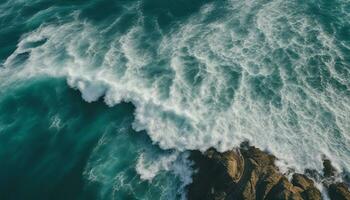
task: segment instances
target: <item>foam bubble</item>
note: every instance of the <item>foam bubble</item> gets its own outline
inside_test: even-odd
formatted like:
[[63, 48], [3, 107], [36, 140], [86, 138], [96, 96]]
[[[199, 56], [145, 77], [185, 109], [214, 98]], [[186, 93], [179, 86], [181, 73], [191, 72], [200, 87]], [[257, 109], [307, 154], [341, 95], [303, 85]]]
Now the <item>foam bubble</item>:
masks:
[[[350, 168], [350, 153], [348, 147], [350, 143], [350, 117], [348, 63], [342, 49], [347, 47], [345, 42], [340, 48], [338, 39], [327, 33], [320, 22], [312, 16], [307, 15], [303, 7], [293, 1], [225, 1], [225, 7], [214, 4], [204, 7], [196, 14], [190, 16], [180, 23], [170, 27], [168, 31], [162, 31], [156, 24], [154, 29], [150, 28], [141, 17], [128, 31], [112, 35], [103, 35], [104, 28], [90, 22], [75, 21], [58, 25], [46, 25], [22, 37], [16, 50], [5, 62], [4, 77], [9, 75], [15, 80], [38, 76], [66, 77], [70, 86], [80, 90], [84, 99], [89, 102], [94, 101], [103, 96], [106, 103], [112, 106], [124, 101], [132, 102], [136, 107], [134, 129], [145, 130], [152, 140], [162, 148], [183, 151], [190, 149], [206, 150], [211, 146], [223, 151], [239, 145], [243, 141], [248, 139], [254, 145], [263, 149], [268, 149], [280, 159], [279, 163], [301, 172], [307, 168], [322, 170], [321, 155], [327, 155], [338, 169], [348, 172]], [[159, 168], [167, 168], [165, 164], [154, 169], [139, 167], [148, 171], [140, 174], [146, 179], [151, 179]], [[17, 57], [26, 52], [28, 56], [19, 63]], [[33, 47], [29, 43], [45, 40], [43, 44]], [[130, 11], [140, 13], [138, 9]]]

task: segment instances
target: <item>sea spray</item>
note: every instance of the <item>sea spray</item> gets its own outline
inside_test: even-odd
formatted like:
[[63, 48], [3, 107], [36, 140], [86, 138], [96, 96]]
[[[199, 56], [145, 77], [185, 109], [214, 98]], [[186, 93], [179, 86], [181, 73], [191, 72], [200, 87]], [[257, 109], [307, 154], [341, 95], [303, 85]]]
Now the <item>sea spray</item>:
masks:
[[[350, 168], [350, 123], [349, 84], [350, 76], [349, 5], [347, 1], [337, 0], [330, 5], [327, 1], [314, 1], [301, 3], [293, 0], [255, 1], [228, 0], [224, 1], [206, 1], [198, 0], [173, 2], [149, 0], [121, 2], [108, 1], [61, 3], [9, 1], [0, 4], [1, 36], [8, 39], [6, 49], [1, 51], [0, 86], [5, 96], [9, 91], [16, 92], [15, 85], [28, 85], [39, 79], [53, 80], [64, 79], [71, 88], [79, 90], [84, 101], [92, 103], [102, 99], [111, 108], [123, 106], [123, 102], [131, 102], [136, 108], [129, 112], [135, 117], [127, 124], [132, 128], [120, 142], [114, 134], [106, 135], [108, 145], [102, 148], [98, 142], [94, 149], [107, 153], [91, 154], [84, 173], [87, 182], [96, 182], [100, 189], [99, 197], [105, 198], [120, 194], [124, 197], [152, 198], [134, 188], [137, 182], [143, 182], [141, 188], [153, 188], [156, 192], [160, 186], [153, 179], [164, 180], [173, 192], [180, 188], [169, 179], [175, 174], [185, 185], [189, 181], [173, 169], [181, 163], [187, 168], [189, 162], [181, 161], [188, 150], [198, 149], [204, 151], [212, 146], [223, 152], [236, 146], [248, 139], [253, 145], [268, 150], [278, 158], [279, 166], [286, 171], [290, 168], [302, 173], [305, 169], [322, 170], [322, 155], [326, 155], [339, 170], [347, 174]], [[124, 150], [118, 145], [122, 142], [128, 144], [135, 140], [133, 136], [126, 136], [136, 131], [143, 133], [147, 139], [134, 149], [126, 161], [122, 159]], [[63, 128], [64, 120], [57, 115], [52, 115], [48, 126], [51, 130]], [[158, 149], [154, 157], [145, 155], [141, 146]], [[164, 163], [158, 154], [167, 156], [168, 151], [172, 151], [171, 160]], [[116, 170], [119, 165], [131, 165], [126, 171]], [[0, 127], [1, 132], [8, 132], [8, 124]], [[10, 29], [6, 19], [10, 21], [15, 30]], [[143, 175], [145, 169], [153, 173]], [[147, 162], [148, 168], [140, 167]], [[123, 132], [121, 126], [116, 132]]]

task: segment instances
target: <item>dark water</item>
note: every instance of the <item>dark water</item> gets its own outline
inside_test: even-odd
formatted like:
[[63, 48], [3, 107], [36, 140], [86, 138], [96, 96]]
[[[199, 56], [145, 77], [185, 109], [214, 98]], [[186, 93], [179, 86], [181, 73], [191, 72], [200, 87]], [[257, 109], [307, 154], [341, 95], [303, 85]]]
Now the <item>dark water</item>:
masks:
[[325, 1], [269, 0], [256, 1], [244, 0], [84, 0], [66, 1], [32, 0], [2, 0], [0, 6], [0, 199], [185, 199], [184, 187], [191, 181], [191, 163], [187, 159], [189, 149], [205, 150], [211, 146], [223, 151], [239, 145], [242, 141], [249, 140], [252, 144], [271, 152], [279, 158], [278, 164], [283, 171], [291, 168], [300, 172], [307, 168], [322, 170], [321, 157], [326, 155], [345, 176], [350, 171], [350, 2], [346, 0]]

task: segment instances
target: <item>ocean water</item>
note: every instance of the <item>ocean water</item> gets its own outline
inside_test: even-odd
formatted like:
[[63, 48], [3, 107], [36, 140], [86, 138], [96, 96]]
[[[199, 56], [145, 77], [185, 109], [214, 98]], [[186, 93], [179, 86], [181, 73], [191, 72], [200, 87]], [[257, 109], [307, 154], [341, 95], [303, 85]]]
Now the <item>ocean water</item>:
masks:
[[188, 159], [189, 150], [205, 150], [211, 147], [224, 151], [232, 148], [247, 140], [252, 144], [276, 155], [281, 170], [292, 169], [299, 172], [309, 169], [322, 170], [322, 156], [328, 157], [343, 176], [350, 174], [350, 3], [346, 0], [258, 0], [78, 0], [72, 1], [30, 0], [0, 0], [0, 199], [186, 199], [185, 186], [191, 182], [192, 164]]

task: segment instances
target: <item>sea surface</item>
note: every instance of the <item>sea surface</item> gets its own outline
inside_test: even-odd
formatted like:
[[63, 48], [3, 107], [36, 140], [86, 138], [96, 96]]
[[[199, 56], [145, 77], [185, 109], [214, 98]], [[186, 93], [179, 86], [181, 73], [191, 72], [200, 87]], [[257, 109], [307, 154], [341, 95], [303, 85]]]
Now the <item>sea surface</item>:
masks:
[[247, 140], [252, 144], [277, 156], [280, 170], [303, 172], [306, 168], [322, 172], [322, 157], [328, 157], [344, 177], [350, 174], [350, 0], [133, 0], [0, 0], [0, 199], [156, 199], [186, 199], [185, 186], [191, 183], [192, 163], [188, 158], [190, 150], [205, 150], [213, 146], [220, 151], [228, 150]]

